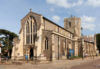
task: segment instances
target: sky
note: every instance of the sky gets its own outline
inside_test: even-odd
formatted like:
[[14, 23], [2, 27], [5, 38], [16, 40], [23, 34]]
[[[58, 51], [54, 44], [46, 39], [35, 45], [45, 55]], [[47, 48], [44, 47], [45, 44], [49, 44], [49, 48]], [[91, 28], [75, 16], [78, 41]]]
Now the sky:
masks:
[[99, 29], [100, 27], [100, 0], [0, 0], [0, 29], [6, 29], [16, 33], [17, 34], [18, 34], [21, 26], [20, 20], [30, 11], [29, 9], [31, 8], [33, 12], [35, 12], [41, 14], [49, 19], [53, 21], [59, 25], [63, 27], [64, 25], [64, 18], [74, 16], [79, 17], [81, 18], [81, 22], [83, 29], [82, 33], [84, 34], [82, 35], [92, 35], [96, 33], [100, 33]]

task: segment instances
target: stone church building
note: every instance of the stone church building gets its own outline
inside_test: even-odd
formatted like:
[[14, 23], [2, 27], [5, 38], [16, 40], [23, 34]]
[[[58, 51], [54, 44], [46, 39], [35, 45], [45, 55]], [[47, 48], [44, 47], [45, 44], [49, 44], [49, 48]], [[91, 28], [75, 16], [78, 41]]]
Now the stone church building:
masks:
[[40, 14], [35, 13], [31, 11], [21, 20], [21, 28], [19, 33], [19, 37], [18, 38], [14, 38], [14, 44], [12, 54], [12, 59], [16, 59], [17, 60], [22, 59], [24, 60], [26, 55], [28, 56], [28, 60], [30, 60], [36, 58], [40, 60], [52, 60], [67, 59], [67, 57], [69, 54], [69, 50], [73, 50], [74, 52], [73, 51], [73, 56], [78, 56], [83, 55], [87, 52], [85, 52], [86, 48], [84, 47], [88, 46], [86, 47], [90, 46], [88, 50], [89, 50], [88, 54], [91, 54], [90, 49], [92, 50], [92, 54], [90, 55], [96, 55], [97, 48], [96, 47], [95, 41], [91, 42], [92, 41], [85, 41], [81, 34], [81, 19], [76, 17], [65, 18], [64, 21], [64, 27], [62, 27], [50, 20]]

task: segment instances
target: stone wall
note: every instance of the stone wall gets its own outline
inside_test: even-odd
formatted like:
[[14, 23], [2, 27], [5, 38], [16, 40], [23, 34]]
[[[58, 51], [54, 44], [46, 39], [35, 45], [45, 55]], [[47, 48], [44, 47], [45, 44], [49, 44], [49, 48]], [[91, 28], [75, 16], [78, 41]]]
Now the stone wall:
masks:
[[64, 21], [64, 28], [68, 30], [69, 30], [74, 33], [75, 36], [81, 37], [81, 19], [76, 17], [71, 17], [69, 18], [65, 18]]
[[[50, 60], [51, 62], [52, 58], [52, 31], [48, 30], [43, 30], [42, 41], [43, 45], [42, 46], [43, 49], [42, 49], [44, 56], [42, 57], [46, 57], [46, 60]], [[48, 41], [48, 49], [45, 49], [45, 41], [47, 37]]]
[[[26, 53], [29, 57], [30, 52], [28, 51], [30, 51], [30, 47], [34, 48], [35, 56], [39, 58], [40, 59], [48, 60], [59, 59], [66, 59], [68, 54], [69, 54], [69, 49], [73, 49], [75, 53], [74, 52], [74, 56], [79, 56], [84, 54], [82, 53], [89, 53], [87, 54], [91, 55], [95, 54], [96, 49], [93, 43], [85, 41], [82, 41], [81, 38], [81, 19], [79, 18], [73, 17], [69, 18], [65, 18], [64, 21], [64, 28], [58, 25], [51, 21], [39, 14], [33, 12], [29, 12], [21, 21], [21, 28], [19, 38], [18, 40], [14, 40], [16, 41], [14, 46], [13, 48], [13, 52], [12, 56], [16, 57], [17, 56], [18, 58], [22, 56], [23, 58]], [[33, 17], [34, 18], [34, 22], [37, 26], [37, 29], [36, 34], [38, 38], [35, 42], [35, 46], [34, 43], [27, 44], [26, 41], [26, 24], [28, 20], [31, 23], [31, 21], [30, 17]], [[29, 36], [31, 34], [30, 40], [31, 39], [34, 40], [31, 38], [33, 34], [33, 32], [31, 32], [30, 34], [29, 32]], [[47, 43], [46, 43], [45, 39], [48, 39]], [[31, 24], [30, 24], [29, 28], [31, 29]], [[47, 48], [45, 47], [48, 42]], [[14, 50], [17, 48], [19, 50]], [[71, 27], [70, 25], [69, 23], [71, 23]], [[33, 26], [32, 29], [33, 31]]]

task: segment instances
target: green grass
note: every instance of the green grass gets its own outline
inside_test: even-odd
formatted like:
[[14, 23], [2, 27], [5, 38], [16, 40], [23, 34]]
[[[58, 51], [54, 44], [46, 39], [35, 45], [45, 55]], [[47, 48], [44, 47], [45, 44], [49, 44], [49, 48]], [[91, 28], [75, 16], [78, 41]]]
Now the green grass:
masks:
[[82, 58], [81, 56], [72, 56], [71, 59], [75, 59]]

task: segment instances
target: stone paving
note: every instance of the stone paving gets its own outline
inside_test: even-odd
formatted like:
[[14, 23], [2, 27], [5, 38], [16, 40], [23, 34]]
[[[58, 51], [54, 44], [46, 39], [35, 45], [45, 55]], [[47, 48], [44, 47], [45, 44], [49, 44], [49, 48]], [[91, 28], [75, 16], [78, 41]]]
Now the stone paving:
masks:
[[74, 66], [70, 69], [100, 69], [100, 59], [96, 59], [98, 60], [95, 60], [91, 62], [86, 63], [79, 65]]
[[43, 62], [36, 64], [29, 63], [23, 62], [23, 64], [15, 65], [16, 64], [6, 65], [0, 65], [0, 69], [71, 69], [71, 67], [78, 65], [80, 65], [88, 62], [92, 62], [92, 61], [100, 59], [100, 57], [95, 57], [94, 59], [92, 58], [85, 58], [84, 60], [80, 59], [70, 60], [57, 60], [50, 62], [44, 62], [46, 63]]

